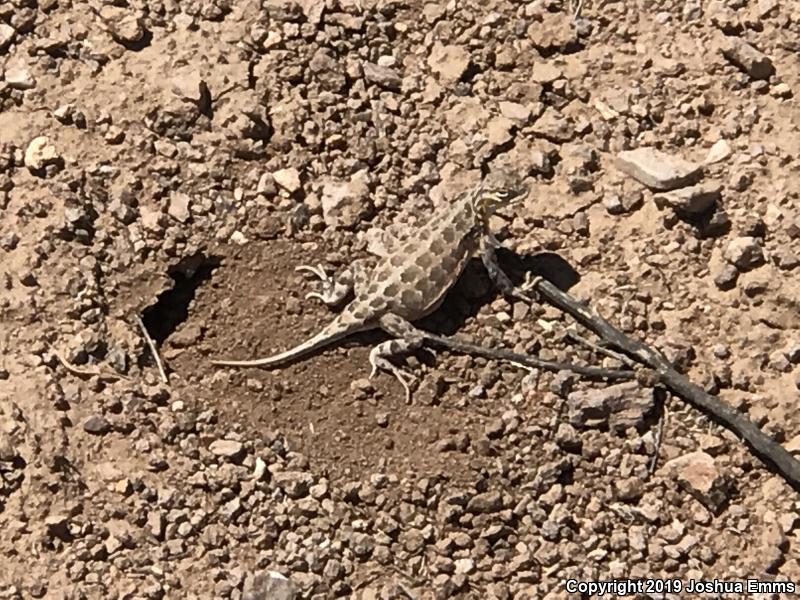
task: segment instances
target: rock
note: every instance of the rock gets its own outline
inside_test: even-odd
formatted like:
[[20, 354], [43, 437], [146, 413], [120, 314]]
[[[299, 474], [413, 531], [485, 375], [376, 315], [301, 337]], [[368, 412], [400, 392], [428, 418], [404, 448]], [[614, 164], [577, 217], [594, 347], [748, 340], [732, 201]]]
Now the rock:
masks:
[[16, 32], [14, 28], [5, 23], [0, 23], [0, 52], [4, 51], [9, 47], [13, 40]]
[[232, 232], [229, 238], [229, 242], [238, 245], [244, 245], [249, 242], [248, 238], [239, 230], [234, 230], [236, 231]]
[[352, 229], [365, 217], [371, 212], [372, 207], [369, 197], [369, 188], [366, 181], [366, 176], [365, 172], [358, 172], [349, 182], [341, 182], [329, 181], [323, 187], [321, 199], [321, 205], [324, 222], [330, 227]]
[[567, 396], [568, 418], [573, 426], [583, 428], [601, 428], [621, 432], [631, 427], [640, 428], [646, 418], [655, 409], [655, 402], [652, 391], [643, 389], [637, 382], [626, 382], [603, 388], [574, 391]]
[[528, 123], [527, 122], [530, 118], [532, 113], [530, 107], [519, 103], [506, 101], [501, 101], [498, 105], [501, 115], [520, 124]]
[[363, 64], [364, 77], [367, 81], [393, 91], [398, 91], [401, 89], [402, 79], [398, 72], [394, 69], [367, 62]]
[[189, 208], [189, 206], [191, 199], [186, 193], [176, 191], [171, 194], [169, 201], [168, 214], [183, 224], [188, 221], [191, 215]]
[[723, 56], [746, 73], [751, 79], [758, 80], [765, 80], [775, 73], [771, 59], [740, 38], [725, 38], [721, 47]]
[[793, 369], [787, 356], [781, 350], [776, 350], [769, 355], [769, 366], [774, 370], [780, 372], [789, 372]]
[[431, 69], [436, 73], [442, 81], [449, 83], [454, 83], [460, 80], [467, 70], [470, 64], [470, 56], [468, 51], [464, 47], [453, 45], [443, 45], [437, 41], [434, 44], [427, 61]]
[[240, 497], [235, 497], [230, 500], [222, 504], [219, 509], [218, 514], [224, 517], [224, 521], [232, 521], [239, 515], [242, 509]]
[[95, 414], [88, 417], [83, 423], [83, 429], [87, 432], [94, 435], [103, 435], [107, 433], [111, 430], [111, 424], [101, 415]]
[[24, 163], [27, 168], [33, 172], [38, 171], [50, 164], [57, 164], [61, 159], [55, 147], [49, 143], [49, 138], [45, 136], [40, 136], [33, 139], [29, 144], [24, 155]]
[[106, 551], [109, 556], [113, 554], [123, 548], [124, 548], [124, 543], [120, 539], [113, 535], [110, 535], [107, 539], [104, 544]]
[[514, 126], [514, 122], [510, 119], [501, 116], [491, 119], [486, 126], [486, 133], [489, 144], [494, 148], [504, 145], [513, 139], [511, 131]]
[[574, 137], [575, 133], [573, 124], [570, 119], [566, 117], [556, 109], [552, 107], [547, 107], [543, 114], [536, 120], [531, 129], [534, 134], [553, 142], [560, 143], [568, 142]]
[[537, 83], [546, 84], [550, 83], [562, 77], [562, 71], [558, 68], [548, 63], [537, 62], [533, 66], [531, 74], [531, 79]]
[[609, 194], [605, 194], [603, 198], [603, 204], [607, 212], [612, 215], [617, 215], [625, 213], [625, 208], [618, 194], [611, 193]]
[[231, 459], [239, 458], [244, 453], [244, 447], [241, 442], [234, 440], [219, 439], [212, 442], [209, 446], [209, 451], [214, 455]]
[[762, 248], [760, 243], [755, 237], [743, 236], [734, 239], [728, 244], [723, 253], [724, 259], [736, 267], [741, 271], [746, 271], [758, 266], [764, 262], [764, 257]]
[[650, 188], [659, 191], [668, 191], [696, 183], [702, 175], [702, 165], [687, 161], [681, 158], [669, 155], [651, 147], [644, 147], [633, 150], [620, 152], [617, 156], [616, 165], [619, 170], [635, 179]]
[[644, 495], [644, 487], [643, 480], [639, 477], [630, 477], [615, 481], [616, 495], [618, 499], [624, 502], [636, 502]]
[[267, 469], [267, 465], [265, 461], [260, 457], [256, 457], [252, 477], [254, 481], [259, 481], [263, 479]]
[[66, 541], [72, 541], [72, 536], [69, 525], [70, 525], [69, 516], [61, 514], [50, 514], [45, 517], [44, 522], [48, 537], [57, 538]]
[[667, 471], [674, 473], [680, 484], [684, 487], [714, 514], [718, 514], [728, 500], [730, 487], [727, 478], [719, 472], [713, 457], [702, 451], [697, 451], [668, 461], [664, 466]]
[[153, 510], [148, 513], [146, 523], [149, 533], [156, 539], [160, 540], [163, 538], [166, 524], [164, 516], [159, 510]]
[[790, 86], [784, 82], [781, 82], [771, 87], [770, 91], [770, 95], [777, 98], [782, 98], [786, 99], [790, 98], [794, 95]]
[[177, 329], [170, 337], [170, 344], [176, 348], [188, 348], [193, 346], [202, 339], [203, 329], [198, 323], [188, 324], [184, 323], [184, 325]]
[[16, 66], [5, 69], [5, 81], [8, 86], [13, 89], [24, 90], [28, 90], [33, 88], [37, 85], [35, 80], [26, 67], [22, 66]]
[[472, 558], [466, 557], [468, 558], [459, 558], [454, 561], [455, 568], [455, 572], [458, 573], [469, 574], [475, 571], [475, 562]]
[[543, 17], [541, 22], [532, 22], [528, 28], [527, 35], [531, 41], [538, 50], [543, 51], [547, 54], [551, 54], [555, 50], [564, 50], [577, 41], [577, 29], [571, 21], [571, 19], [564, 19], [560, 14], [543, 11]]
[[726, 211], [718, 209], [712, 213], [711, 217], [704, 225], [702, 230], [704, 235], [711, 237], [719, 237], [728, 233], [731, 227], [731, 221]]
[[800, 239], [800, 214], [794, 220], [786, 225], [786, 232], [789, 237], [793, 239]]
[[785, 554], [789, 547], [789, 542], [778, 523], [771, 523], [762, 529], [760, 544], [757, 553], [766, 573], [775, 574], [780, 566], [785, 562]]
[[712, 145], [704, 161], [705, 165], [713, 164], [724, 160], [730, 156], [732, 152], [730, 145], [726, 140], [720, 139]]
[[415, 554], [421, 552], [425, 546], [425, 535], [417, 528], [409, 528], [409, 529], [402, 531], [398, 540], [406, 551], [411, 554]]
[[732, 289], [736, 285], [736, 281], [739, 277], [739, 273], [734, 266], [727, 263], [722, 263], [717, 266], [711, 268], [711, 275], [714, 279], [714, 284], [723, 291]]
[[295, 499], [302, 498], [308, 495], [310, 486], [313, 484], [313, 477], [310, 473], [301, 471], [281, 471], [273, 475], [274, 483], [280, 488], [291, 498]]
[[293, 168], [288, 168], [284, 169], [281, 169], [272, 173], [273, 179], [277, 185], [291, 193], [293, 193], [299, 190], [301, 186], [300, 175], [297, 169]]
[[800, 456], [800, 434], [797, 434], [790, 440], [786, 443], [784, 445], [787, 451], [796, 456]]
[[568, 452], [575, 453], [580, 453], [582, 448], [582, 441], [574, 427], [567, 423], [561, 423], [558, 428], [554, 439], [558, 446]]
[[110, 34], [117, 42], [124, 44], [133, 44], [139, 42], [144, 38], [146, 30], [143, 25], [143, 20], [135, 13], [123, 8], [115, 6], [105, 5], [100, 9], [100, 15]]
[[678, 213], [689, 214], [702, 214], [714, 206], [721, 196], [721, 184], [716, 181], [709, 181], [690, 186], [677, 189], [667, 193], [654, 195], [654, 201], [660, 208], [669, 207]]
[[471, 498], [467, 505], [467, 511], [475, 514], [488, 513], [494, 513], [500, 511], [503, 506], [502, 497], [499, 491], [495, 490], [475, 495]]
[[19, 452], [15, 447], [10, 436], [0, 430], [0, 462], [10, 462], [19, 456]]
[[496, 439], [502, 437], [505, 431], [505, 424], [503, 420], [498, 418], [491, 421], [486, 425], [484, 429], [484, 433], [488, 439]]
[[183, 101], [199, 104], [204, 96], [204, 91], [208, 89], [206, 84], [199, 72], [192, 70], [187, 70], [172, 77], [170, 81], [170, 88], [172, 93], [178, 98]]
[[757, 8], [758, 14], [761, 19], [766, 18], [777, 8], [779, 4], [778, 0], [758, 0], [757, 4]]
[[786, 356], [789, 361], [794, 364], [800, 364], [800, 343], [797, 343], [788, 347], [785, 351]]

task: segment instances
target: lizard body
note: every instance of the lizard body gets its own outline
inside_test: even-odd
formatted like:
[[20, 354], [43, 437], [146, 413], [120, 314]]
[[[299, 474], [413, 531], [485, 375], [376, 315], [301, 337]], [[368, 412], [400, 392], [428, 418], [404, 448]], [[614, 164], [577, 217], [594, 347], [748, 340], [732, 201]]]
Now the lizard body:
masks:
[[391, 363], [388, 357], [409, 352], [422, 346], [422, 334], [411, 323], [435, 311], [461, 274], [470, 258], [480, 253], [491, 277], [504, 292], [510, 291], [510, 282], [496, 263], [494, 252], [497, 242], [488, 227], [489, 216], [500, 206], [523, 197], [528, 190], [518, 179], [506, 173], [491, 174], [472, 190], [462, 194], [406, 239], [397, 242], [386, 256], [380, 257], [372, 269], [355, 268], [347, 271], [336, 279], [329, 277], [321, 267], [301, 266], [298, 270], [310, 271], [323, 281], [323, 293], [310, 293], [306, 297], [317, 297], [330, 306], [338, 305], [352, 291], [355, 297], [333, 320], [316, 335], [290, 350], [265, 358], [243, 361], [213, 360], [214, 365], [240, 367], [271, 367], [293, 361], [354, 333], [379, 328], [395, 338], [375, 346], [370, 353], [372, 376], [380, 369], [390, 372], [401, 382], [409, 398], [408, 374]]

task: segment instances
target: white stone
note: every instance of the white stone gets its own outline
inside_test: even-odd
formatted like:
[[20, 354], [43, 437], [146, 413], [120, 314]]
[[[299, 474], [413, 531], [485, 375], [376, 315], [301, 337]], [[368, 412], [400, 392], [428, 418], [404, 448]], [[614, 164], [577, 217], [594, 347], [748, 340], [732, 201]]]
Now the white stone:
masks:
[[6, 84], [13, 89], [26, 90], [34, 88], [37, 83], [26, 67], [20, 66], [18, 67], [13, 67], [6, 70], [5, 77]]
[[272, 176], [277, 185], [291, 193], [293, 193], [300, 189], [301, 185], [299, 171], [295, 168], [286, 168], [273, 172]]
[[713, 164], [724, 160], [730, 156], [732, 152], [730, 145], [726, 140], [720, 139], [711, 146], [704, 161], [705, 164]]
[[468, 51], [464, 47], [453, 45], [443, 45], [439, 42], [436, 42], [433, 47], [428, 58], [428, 64], [433, 71], [438, 74], [440, 79], [447, 82], [456, 82], [463, 76], [470, 64], [470, 56]]
[[26, 149], [24, 156], [24, 165], [32, 171], [37, 171], [49, 164], [57, 162], [60, 157], [55, 147], [49, 143], [49, 138], [46, 136], [40, 136], [35, 138], [31, 141]]
[[685, 160], [679, 157], [670, 155], [651, 147], [643, 147], [633, 150], [620, 152], [617, 156], [616, 165], [619, 170], [654, 190], [667, 191], [696, 183], [702, 175], [702, 165]]
[[4, 23], [0, 23], [0, 51], [5, 50], [11, 43], [15, 35], [15, 30], [10, 26]]
[[231, 234], [229, 240], [233, 243], [239, 245], [244, 245], [248, 243], [248, 239], [241, 231], [237, 230]]
[[188, 221], [191, 215], [189, 207], [191, 200], [189, 196], [182, 192], [173, 192], [170, 197], [168, 209], [168, 214], [183, 224]]

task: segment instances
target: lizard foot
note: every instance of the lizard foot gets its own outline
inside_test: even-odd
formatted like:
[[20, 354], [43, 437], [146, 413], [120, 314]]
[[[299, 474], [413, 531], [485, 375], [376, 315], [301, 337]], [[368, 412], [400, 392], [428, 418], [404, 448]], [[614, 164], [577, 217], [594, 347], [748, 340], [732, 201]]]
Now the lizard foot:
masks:
[[518, 299], [530, 301], [530, 295], [537, 299], [539, 296], [536, 291], [537, 284], [544, 279], [542, 276], [536, 275], [532, 275], [529, 271], [525, 275], [525, 279], [523, 283], [518, 289], [528, 298], [520, 298]]
[[310, 273], [319, 279], [322, 283], [322, 292], [309, 292], [305, 297], [306, 299], [317, 298], [329, 307], [333, 307], [338, 306], [349, 293], [351, 289], [346, 285], [337, 281], [332, 276], [328, 275], [320, 263], [315, 266], [305, 265], [301, 265], [295, 268], [295, 272], [306, 272]]
[[400, 383], [404, 390], [406, 403], [411, 404], [412, 386], [416, 384], [418, 378], [413, 374], [398, 367], [391, 362], [386, 358], [387, 344], [394, 344], [395, 340], [380, 344], [372, 349], [369, 356], [369, 360], [372, 368], [369, 377], [371, 379], [381, 370], [392, 374]]

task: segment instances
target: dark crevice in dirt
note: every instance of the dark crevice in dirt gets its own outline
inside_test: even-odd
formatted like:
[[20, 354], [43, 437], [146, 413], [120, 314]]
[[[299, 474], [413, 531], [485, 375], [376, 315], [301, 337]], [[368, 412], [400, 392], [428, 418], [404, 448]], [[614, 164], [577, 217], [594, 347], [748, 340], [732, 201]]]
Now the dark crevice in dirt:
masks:
[[168, 269], [168, 274], [176, 283], [169, 289], [160, 294], [156, 303], [144, 309], [142, 319], [149, 334], [156, 343], [160, 345], [187, 319], [189, 306], [194, 299], [197, 289], [210, 279], [214, 271], [221, 263], [220, 257], [200, 254], [185, 258]]

